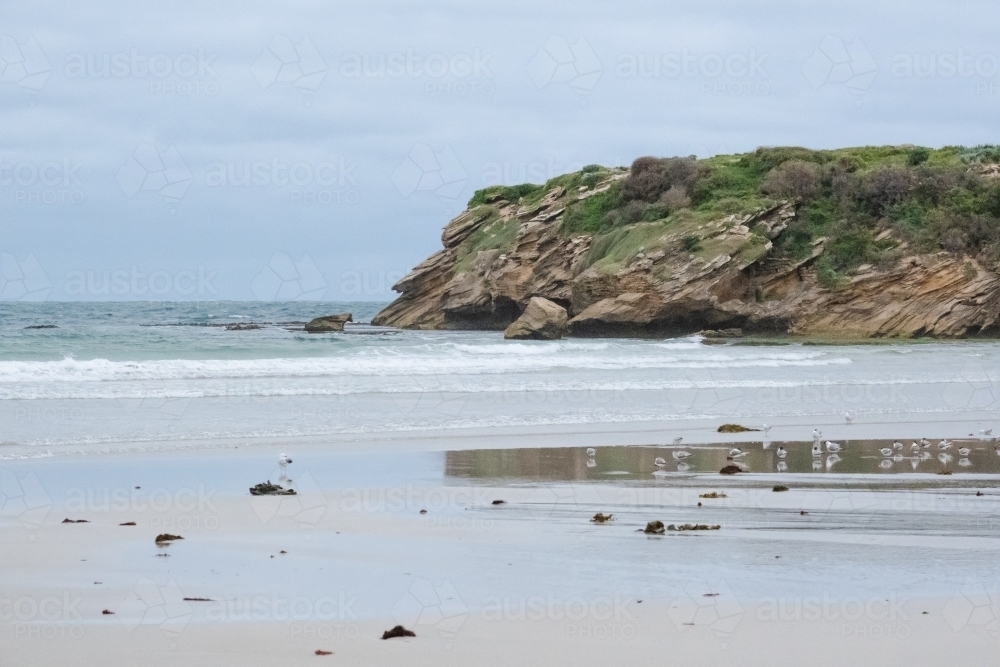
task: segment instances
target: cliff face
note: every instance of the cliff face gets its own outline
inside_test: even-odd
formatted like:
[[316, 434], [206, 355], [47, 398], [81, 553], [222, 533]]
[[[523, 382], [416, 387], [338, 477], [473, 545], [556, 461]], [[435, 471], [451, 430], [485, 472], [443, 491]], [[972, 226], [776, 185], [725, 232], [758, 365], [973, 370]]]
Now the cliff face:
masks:
[[608, 189], [626, 174], [616, 172], [591, 188], [553, 188], [531, 205], [498, 199], [465, 211], [446, 226], [442, 235], [443, 249], [425, 260], [393, 287], [402, 295], [374, 318], [374, 324], [419, 329], [504, 329], [520, 315], [533, 295], [546, 298], [568, 309], [571, 336], [650, 336], [690, 334], [703, 329], [742, 328], [745, 332], [843, 338], [892, 337], [898, 338], [990, 336], [1000, 334], [1000, 275], [971, 258], [950, 253], [908, 254], [906, 242], [898, 242], [899, 258], [890, 266], [859, 265], [835, 285], [822, 286], [816, 265], [828, 240], [815, 238], [806, 257], [792, 260], [776, 254], [774, 245], [798, 214], [795, 203], [785, 200], [748, 214], [732, 214], [706, 221], [638, 222], [611, 234], [568, 233], [563, 223], [566, 207]]

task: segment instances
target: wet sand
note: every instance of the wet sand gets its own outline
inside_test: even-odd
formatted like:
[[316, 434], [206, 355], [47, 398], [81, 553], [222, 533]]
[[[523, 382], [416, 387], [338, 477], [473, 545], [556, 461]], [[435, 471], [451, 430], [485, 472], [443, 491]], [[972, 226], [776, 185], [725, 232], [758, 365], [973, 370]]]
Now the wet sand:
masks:
[[[278, 482], [277, 447], [259, 447], [6, 461], [2, 467], [4, 503], [0, 526], [0, 665], [302, 664], [323, 660], [368, 664], [403, 661], [412, 664], [591, 664], [668, 659], [686, 664], [941, 664], [960, 651], [965, 664], [986, 664], [995, 657], [1000, 627], [1000, 458], [986, 440], [958, 441], [964, 429], [950, 428], [956, 445], [974, 447], [967, 468], [932, 459], [913, 468], [906, 460], [881, 469], [879, 430], [854, 425], [836, 464], [813, 469], [808, 442], [787, 442], [789, 471], [776, 470], [777, 439], [765, 449], [752, 433], [726, 437], [729, 442], [688, 446], [690, 470], [681, 472], [669, 446], [477, 449], [475, 438], [449, 450], [425, 451], [424, 441], [388, 443], [375, 453], [358, 447], [301, 446], [288, 470], [297, 496], [251, 497], [247, 487], [268, 478]], [[715, 471], [734, 445], [746, 450], [746, 473], [726, 478]], [[650, 520], [721, 526], [719, 530], [641, 533]], [[381, 633], [401, 623], [418, 637], [381, 641]], [[153, 542], [164, 531], [185, 537], [164, 547]], [[589, 521], [597, 511], [615, 515], [606, 525]], [[703, 440], [719, 439], [703, 428]]]

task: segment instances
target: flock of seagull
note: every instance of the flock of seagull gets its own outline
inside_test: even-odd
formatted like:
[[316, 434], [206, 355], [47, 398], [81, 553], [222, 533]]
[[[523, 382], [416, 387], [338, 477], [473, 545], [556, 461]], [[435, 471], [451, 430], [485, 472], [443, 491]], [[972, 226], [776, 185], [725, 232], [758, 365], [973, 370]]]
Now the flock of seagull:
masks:
[[[822, 468], [824, 464], [828, 469], [841, 460], [839, 454], [845, 449], [843, 444], [823, 439], [822, 432], [817, 428], [812, 430], [812, 452], [814, 469]], [[896, 440], [891, 447], [880, 448], [879, 452], [883, 458], [879, 467], [886, 469], [892, 467], [893, 463], [905, 460], [904, 452], [907, 448], [905, 444]], [[910, 460], [915, 470], [921, 461], [932, 459], [930, 451], [932, 444], [928, 439], [922, 438], [909, 444]], [[944, 466], [954, 459], [948, 452], [955, 444], [944, 438], [937, 443], [937, 448], [940, 452], [937, 458]], [[686, 472], [691, 467], [683, 461], [692, 456], [691, 452], [681, 449], [672, 452], [673, 459], [678, 462], [677, 468], [679, 472]], [[774, 452], [779, 460], [776, 468], [780, 471], [787, 470], [786, 460], [789, 451], [780, 444]], [[957, 452], [960, 457], [959, 464], [964, 467], [972, 465], [968, 458], [972, 451], [970, 447], [958, 447]], [[728, 452], [727, 460], [739, 462], [750, 453], [735, 447]], [[655, 457], [654, 462], [658, 474], [667, 464], [665, 457]], [[764, 449], [769, 447], [768, 434], [772, 427], [764, 423], [760, 430], [764, 432]], [[587, 451], [589, 458], [588, 467], [596, 466], [595, 455], [597, 450], [591, 447]], [[852, 411], [848, 411], [843, 415], [848, 426], [853, 422], [856, 414]], [[992, 438], [992, 428], [978, 431], [981, 438]], [[1000, 457], [1000, 438], [995, 438], [994, 442], [996, 454]], [[675, 448], [682, 443], [683, 437], [675, 437], [671, 443]], [[825, 462], [820, 460], [826, 455]]]

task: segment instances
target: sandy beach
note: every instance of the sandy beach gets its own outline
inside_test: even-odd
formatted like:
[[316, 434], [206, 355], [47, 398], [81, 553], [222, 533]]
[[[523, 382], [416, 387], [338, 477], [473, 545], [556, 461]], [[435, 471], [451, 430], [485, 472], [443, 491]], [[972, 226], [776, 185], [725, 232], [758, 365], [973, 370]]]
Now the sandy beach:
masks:
[[[969, 470], [932, 460], [919, 471], [878, 472], [877, 443], [853, 446], [871, 473], [775, 471], [771, 466], [783, 432], [804, 433], [800, 426], [775, 427], [767, 449], [752, 433], [735, 438], [691, 426], [684, 449], [705, 467], [718, 465], [735, 445], [747, 450], [749, 472], [729, 477], [680, 467], [674, 448], [639, 446], [649, 427], [610, 433], [570, 429], [533, 440], [515, 432], [486, 439], [477, 434], [318, 445], [299, 444], [288, 474], [297, 496], [253, 497], [247, 487], [280, 476], [275, 446], [56, 457], [4, 462], [0, 572], [2, 665], [188, 664], [221, 665], [309, 664], [319, 661], [377, 664], [604, 664], [618, 660], [676, 660], [684, 664], [798, 665], [808, 653], [810, 664], [937, 665], [962, 654], [963, 664], [989, 664], [999, 644], [1000, 492], [992, 442], [972, 437]], [[669, 524], [720, 525], [719, 530], [641, 532], [654, 519]], [[837, 427], [854, 441], [892, 429], [854, 424]], [[382, 632], [401, 623], [418, 636], [381, 641]], [[809, 442], [788, 442], [789, 459], [808, 459]], [[958, 423], [941, 423], [922, 429], [957, 436]], [[160, 533], [178, 534], [185, 539], [156, 545]], [[548, 437], [580, 444], [546, 449]], [[602, 525], [589, 520], [597, 511], [614, 516]]]

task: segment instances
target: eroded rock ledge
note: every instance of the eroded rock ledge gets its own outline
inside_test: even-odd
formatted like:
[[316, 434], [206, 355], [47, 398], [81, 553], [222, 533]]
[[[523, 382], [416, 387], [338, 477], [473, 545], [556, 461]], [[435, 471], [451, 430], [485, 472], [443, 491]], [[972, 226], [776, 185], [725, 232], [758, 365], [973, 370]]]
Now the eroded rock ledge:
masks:
[[[823, 253], [824, 239], [815, 239], [811, 255], [795, 262], [772, 256], [773, 243], [797, 214], [795, 203], [788, 200], [745, 216], [730, 215], [707, 223], [667, 227], [641, 222], [630, 227], [630, 235], [659, 234], [631, 250], [624, 241], [607, 248], [596, 247], [603, 237], [565, 233], [562, 218], [567, 202], [580, 201], [622, 175], [616, 175], [588, 191], [568, 193], [558, 186], [530, 206], [499, 199], [463, 212], [446, 226], [442, 234], [443, 249], [426, 259], [393, 287], [401, 296], [373, 318], [373, 324], [418, 329], [505, 329], [522, 315], [533, 296], [543, 298], [567, 309], [571, 336], [655, 336], [691, 334], [705, 329], [741, 328], [745, 333], [844, 338], [889, 338], [997, 336], [1000, 307], [1000, 276], [973, 258], [944, 252], [929, 255], [905, 254], [906, 243], [898, 244], [903, 256], [890, 268], [862, 265], [842, 284], [824, 288], [818, 279], [814, 261]], [[690, 237], [699, 240], [697, 250], [688, 250]]]

